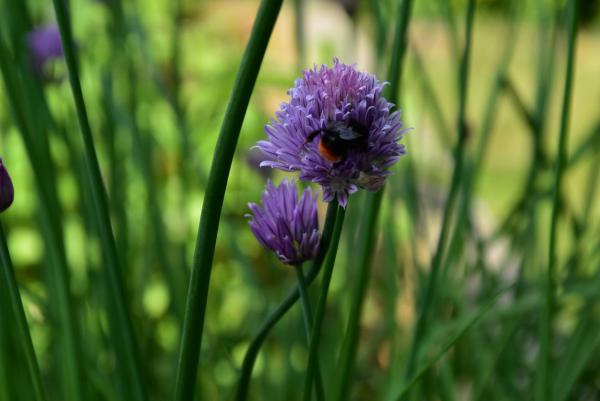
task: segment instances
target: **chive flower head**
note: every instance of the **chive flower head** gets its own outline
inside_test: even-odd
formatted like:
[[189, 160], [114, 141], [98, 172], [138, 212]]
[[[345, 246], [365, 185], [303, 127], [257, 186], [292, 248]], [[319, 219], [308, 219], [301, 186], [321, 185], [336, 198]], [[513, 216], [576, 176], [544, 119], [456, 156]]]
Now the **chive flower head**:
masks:
[[383, 185], [391, 167], [405, 152], [404, 146], [398, 143], [404, 132], [399, 111], [394, 111], [394, 105], [381, 96], [385, 83], [380, 83], [374, 75], [358, 71], [354, 66], [341, 63], [338, 59], [334, 59], [332, 68], [325, 65], [304, 71], [303, 77], [296, 80], [294, 87], [288, 91], [290, 101], [282, 103], [276, 117], [265, 128], [268, 139], [257, 142], [257, 146], [267, 158], [261, 165], [288, 171], [300, 171], [300, 179], [317, 183], [323, 187], [323, 199], [328, 202], [336, 199], [345, 208], [349, 196], [360, 188], [372, 191], [378, 191]]
[[262, 197], [262, 207], [255, 203], [249, 203], [250, 214], [246, 215], [249, 220], [249, 225], [256, 238], [264, 247], [273, 251], [281, 262], [290, 265], [296, 265], [316, 257], [319, 249], [320, 235], [318, 223], [317, 200], [310, 188], [305, 189], [299, 199], [296, 182], [285, 180], [277, 187], [269, 180]]

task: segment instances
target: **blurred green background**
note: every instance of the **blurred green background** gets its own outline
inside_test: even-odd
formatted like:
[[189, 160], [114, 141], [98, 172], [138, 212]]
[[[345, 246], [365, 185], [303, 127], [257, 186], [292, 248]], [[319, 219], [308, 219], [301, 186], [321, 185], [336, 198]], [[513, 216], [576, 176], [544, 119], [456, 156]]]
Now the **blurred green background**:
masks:
[[[258, 5], [254, 0], [189, 0], [169, 1], [69, 0], [69, 7], [79, 54], [83, 89], [110, 204], [129, 306], [143, 361], [145, 383], [153, 400], [169, 399], [173, 386], [183, 304], [207, 175], [221, 122]], [[477, 1], [467, 108], [469, 162], [476, 166], [474, 184], [461, 195], [461, 207], [436, 302], [435, 316], [424, 354], [442, 344], [461, 320], [498, 290], [517, 281], [519, 287], [505, 294], [486, 320], [456, 344], [448, 355], [424, 376], [419, 400], [532, 399], [539, 346], [538, 332], [550, 219], [550, 195], [562, 103], [566, 48], [564, 1], [537, 0], [517, 1]], [[35, 346], [50, 399], [62, 399], [62, 329], [54, 298], [57, 294], [40, 212], [47, 204], [31, 166], [48, 152], [54, 171], [46, 176], [58, 197], [67, 263], [68, 290], [80, 336], [86, 400], [121, 400], [114, 353], [108, 332], [107, 297], [101, 254], [85, 188], [79, 131], [63, 59], [45, 64], [43, 80], [32, 71], [24, 32], [55, 22], [51, 2], [39, 0], [2, 0], [0, 22], [7, 49], [0, 56], [10, 61], [21, 85], [26, 118], [32, 121], [34, 151], [28, 151], [4, 77], [0, 101], [0, 153], [15, 185], [15, 203], [2, 215]], [[294, 284], [293, 274], [259, 246], [246, 225], [247, 203], [259, 200], [267, 175], [278, 182], [285, 174], [257, 168], [257, 155], [251, 150], [303, 68], [332, 61], [333, 56], [384, 78], [390, 56], [388, 48], [397, 8], [394, 0], [306, 0], [299, 16], [292, 1], [284, 1], [246, 116], [229, 181], [218, 238], [199, 373], [199, 392], [203, 400], [231, 400], [246, 346], [268, 312]], [[363, 315], [353, 400], [387, 400], [396, 392], [415, 317], [415, 304], [437, 240], [453, 164], [452, 153], [456, 141], [457, 79], [466, 1], [416, 1], [414, 5], [400, 96], [404, 124], [413, 128], [403, 139], [409, 155], [401, 159], [388, 181], [375, 260]], [[557, 322], [557, 356], [569, 348], [569, 340], [582, 329], [579, 353], [570, 353], [576, 376], [569, 382], [567, 400], [600, 400], [598, 296], [600, 214], [597, 191], [600, 148], [600, 43], [596, 1], [581, 1], [569, 144], [569, 162], [562, 193], [559, 232], [559, 308]], [[259, 358], [251, 387], [252, 400], [300, 399], [307, 354], [299, 308], [295, 308], [274, 331]], [[325, 379], [332, 378], [349, 308], [363, 193], [351, 199], [326, 313], [321, 358]], [[11, 346], [11, 322], [4, 306], [1, 319], [0, 400], [29, 400], [20, 351]], [[297, 19], [302, 20], [302, 36], [298, 38]]]

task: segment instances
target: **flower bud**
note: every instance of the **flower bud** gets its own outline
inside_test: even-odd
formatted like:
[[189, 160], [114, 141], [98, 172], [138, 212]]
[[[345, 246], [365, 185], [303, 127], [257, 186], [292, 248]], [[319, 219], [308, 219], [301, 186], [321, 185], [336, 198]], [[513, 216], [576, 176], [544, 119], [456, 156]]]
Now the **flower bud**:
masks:
[[10, 177], [0, 157], [0, 212], [4, 211], [10, 207], [14, 199], [14, 188]]
[[318, 223], [317, 202], [310, 188], [305, 189], [299, 199], [296, 182], [284, 180], [281, 185], [275, 186], [269, 180], [262, 198], [262, 205], [250, 203], [249, 208], [252, 214], [248, 214], [250, 228], [259, 242], [266, 248], [272, 250], [283, 263], [290, 265], [297, 265], [314, 258], [318, 253], [320, 242], [320, 235]]

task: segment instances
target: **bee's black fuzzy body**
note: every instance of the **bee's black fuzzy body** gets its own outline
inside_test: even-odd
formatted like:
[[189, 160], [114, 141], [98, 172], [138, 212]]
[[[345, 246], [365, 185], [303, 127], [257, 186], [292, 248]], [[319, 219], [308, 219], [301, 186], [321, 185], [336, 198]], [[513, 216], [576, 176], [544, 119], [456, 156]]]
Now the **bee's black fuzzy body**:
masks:
[[368, 134], [367, 130], [355, 123], [331, 122], [323, 129], [315, 131], [308, 135], [307, 142], [312, 141], [316, 135], [320, 134], [320, 138], [318, 148], [321, 155], [326, 159], [330, 161], [335, 162], [343, 160], [350, 149], [358, 149], [366, 147], [368, 143]]

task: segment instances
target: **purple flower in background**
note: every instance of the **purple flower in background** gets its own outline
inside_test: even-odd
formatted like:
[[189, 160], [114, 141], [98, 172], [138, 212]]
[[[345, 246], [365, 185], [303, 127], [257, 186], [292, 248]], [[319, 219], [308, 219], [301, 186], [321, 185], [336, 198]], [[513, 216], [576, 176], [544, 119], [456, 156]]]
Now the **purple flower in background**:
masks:
[[0, 212], [4, 211], [10, 207], [14, 199], [14, 189], [12, 181], [2, 161], [2, 158], [0, 158]]
[[283, 263], [290, 265], [296, 265], [316, 257], [319, 248], [320, 238], [317, 209], [317, 201], [310, 188], [305, 189], [299, 200], [295, 181], [284, 180], [277, 188], [269, 179], [262, 197], [262, 207], [254, 203], [248, 205], [252, 214], [246, 215], [250, 220], [248, 225], [260, 243], [266, 248], [272, 250]]
[[382, 187], [392, 165], [405, 153], [404, 146], [398, 143], [404, 133], [399, 111], [392, 111], [394, 105], [381, 96], [384, 85], [373, 75], [357, 71], [354, 66], [344, 64], [335, 58], [332, 67], [323, 66], [304, 71], [304, 77], [295, 81], [295, 87], [289, 90], [290, 101], [282, 104], [274, 119], [265, 128], [268, 140], [259, 141], [257, 147], [268, 157], [261, 165], [289, 171], [300, 171], [300, 179], [314, 182], [324, 186], [323, 198], [326, 202], [336, 199], [345, 208], [349, 196], [360, 188], [375, 191]]
[[31, 32], [27, 36], [27, 43], [29, 48], [32, 66], [36, 74], [41, 78], [49, 78], [44, 69], [47, 63], [55, 59], [62, 58], [64, 54], [59, 30], [57, 26], [53, 25], [46, 25], [38, 28]]

